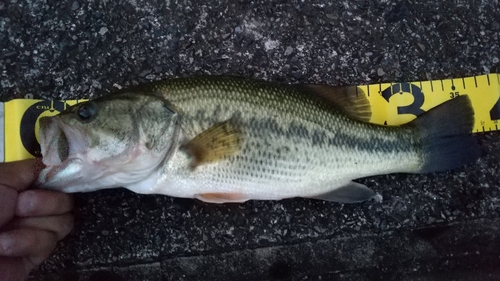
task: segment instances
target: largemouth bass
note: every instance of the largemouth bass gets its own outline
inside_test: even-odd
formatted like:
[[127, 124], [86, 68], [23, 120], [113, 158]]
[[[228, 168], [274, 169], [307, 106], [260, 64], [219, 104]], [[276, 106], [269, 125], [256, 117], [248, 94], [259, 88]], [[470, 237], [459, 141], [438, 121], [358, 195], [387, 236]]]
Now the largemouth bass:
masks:
[[40, 120], [40, 141], [45, 168], [40, 175], [39, 184], [44, 187], [69, 192], [84, 192], [108, 188], [124, 187], [138, 193], [157, 194], [188, 198], [195, 198], [212, 203], [241, 202], [248, 200], [276, 200], [294, 197], [306, 197], [346, 203], [360, 202], [371, 199], [375, 194], [373, 190], [351, 180], [369, 176], [393, 173], [425, 173], [452, 169], [475, 161], [479, 156], [480, 150], [476, 141], [470, 134], [474, 123], [474, 113], [468, 97], [461, 96], [432, 109], [409, 124], [395, 127], [370, 124], [371, 110], [367, 99], [362, 91], [325, 85], [289, 85], [229, 77], [200, 77], [171, 79], [129, 88], [94, 100], [78, 104], [53, 117], [45, 117]]

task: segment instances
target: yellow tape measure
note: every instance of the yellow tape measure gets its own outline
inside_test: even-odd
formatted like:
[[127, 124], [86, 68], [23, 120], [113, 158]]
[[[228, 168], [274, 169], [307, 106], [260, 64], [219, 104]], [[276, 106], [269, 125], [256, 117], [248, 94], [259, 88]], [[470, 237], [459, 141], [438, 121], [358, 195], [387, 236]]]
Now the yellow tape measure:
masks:
[[421, 81], [406, 83], [394, 83], [372, 84], [358, 87], [366, 93], [371, 104], [373, 115], [370, 121], [377, 124], [394, 125], [398, 125], [406, 123], [416, 118], [417, 116], [438, 105], [461, 95], [468, 95], [470, 99], [475, 112], [475, 123], [473, 132], [482, 132], [498, 130], [498, 122], [500, 118], [500, 74], [490, 74], [463, 78], [428, 81]]
[[84, 100], [60, 101], [24, 99], [16, 99], [4, 103], [0, 103], [0, 107], [4, 111], [0, 110], [0, 143], [3, 150], [0, 154], [0, 162], [7, 162], [33, 158], [41, 156], [38, 135], [38, 122], [41, 117], [48, 116], [52, 116], [56, 115], [68, 107]]
[[[460, 95], [469, 95], [475, 112], [475, 124], [473, 132], [482, 132], [498, 130], [498, 122], [500, 118], [500, 74], [489, 74], [485, 75], [462, 78], [430, 81], [422, 81], [403, 83], [387, 83], [358, 86], [352, 86], [352, 90], [361, 90], [365, 92], [371, 105], [373, 114], [370, 122], [383, 125], [398, 125], [406, 123], [414, 119], [419, 115], [436, 106]], [[40, 148], [38, 140], [38, 121], [40, 117], [56, 115], [68, 107], [84, 100], [58, 101], [18, 99], [0, 103], [0, 162], [7, 162], [31, 158], [40, 156]]]

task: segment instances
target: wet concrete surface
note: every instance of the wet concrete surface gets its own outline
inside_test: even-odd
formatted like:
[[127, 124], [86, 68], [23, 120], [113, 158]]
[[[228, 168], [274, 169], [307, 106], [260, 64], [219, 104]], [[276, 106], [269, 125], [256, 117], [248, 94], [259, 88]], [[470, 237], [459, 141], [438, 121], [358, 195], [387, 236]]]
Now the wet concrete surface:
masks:
[[[0, 0], [0, 94], [3, 101], [28, 96], [62, 99], [92, 97], [104, 94], [117, 86], [124, 86], [176, 76], [228, 74], [289, 83], [322, 83], [344, 85], [451, 78], [500, 72], [500, 6], [497, 0], [415, 1], [176, 1], [133, 0], [125, 1], [42, 1]], [[373, 177], [359, 180], [383, 195], [383, 201], [349, 205], [302, 199], [275, 201], [253, 201], [242, 204], [212, 205], [193, 200], [138, 194], [121, 189], [76, 195], [76, 223], [74, 231], [60, 243], [54, 255], [32, 274], [30, 280], [407, 280], [500, 280], [500, 189], [498, 172], [500, 164], [500, 132], [476, 134], [484, 153], [477, 163], [450, 172], [421, 175], [399, 174]]]

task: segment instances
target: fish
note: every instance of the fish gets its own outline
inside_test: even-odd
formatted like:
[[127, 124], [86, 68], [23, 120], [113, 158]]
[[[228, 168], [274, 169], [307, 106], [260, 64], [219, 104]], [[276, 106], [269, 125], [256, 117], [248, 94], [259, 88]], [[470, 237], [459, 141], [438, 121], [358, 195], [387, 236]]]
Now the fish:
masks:
[[238, 203], [250, 200], [278, 200], [297, 197], [309, 198], [342, 203], [357, 203], [372, 199], [377, 193], [366, 185], [353, 181], [364, 177], [396, 173], [429, 173], [449, 170], [473, 163], [480, 157], [480, 146], [471, 134], [474, 121], [474, 111], [467, 96], [459, 96], [427, 111], [410, 123], [398, 126], [384, 126], [370, 123], [371, 108], [365, 93], [358, 87], [344, 87], [316, 84], [287, 84], [236, 77], [216, 76], [173, 78], [130, 87], [70, 107], [56, 116], [41, 118], [39, 131], [42, 157], [45, 166], [37, 181], [41, 187], [71, 193], [123, 187], [140, 194], [157, 194], [185, 198], [194, 198], [211, 203]]

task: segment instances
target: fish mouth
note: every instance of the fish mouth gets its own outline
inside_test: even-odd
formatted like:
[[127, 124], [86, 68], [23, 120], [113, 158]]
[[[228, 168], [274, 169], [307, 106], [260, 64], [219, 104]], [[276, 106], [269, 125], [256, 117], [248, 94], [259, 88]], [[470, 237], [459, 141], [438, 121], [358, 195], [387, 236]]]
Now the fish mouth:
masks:
[[43, 164], [47, 167], [40, 173], [38, 181], [39, 186], [45, 188], [62, 190], [66, 188], [61, 183], [57, 184], [54, 182], [54, 178], [68, 167], [70, 164], [74, 166], [75, 162], [83, 162], [78, 156], [84, 149], [82, 136], [76, 128], [66, 125], [56, 116], [54, 117], [42, 117], [39, 122], [40, 126], [39, 130], [40, 144]]
[[47, 166], [52, 166], [59, 165], [67, 159], [69, 155], [69, 148], [70, 148], [68, 139], [64, 131], [61, 127], [57, 119], [49, 117], [42, 117], [40, 120], [40, 139], [41, 153], [43, 157], [43, 163]]

